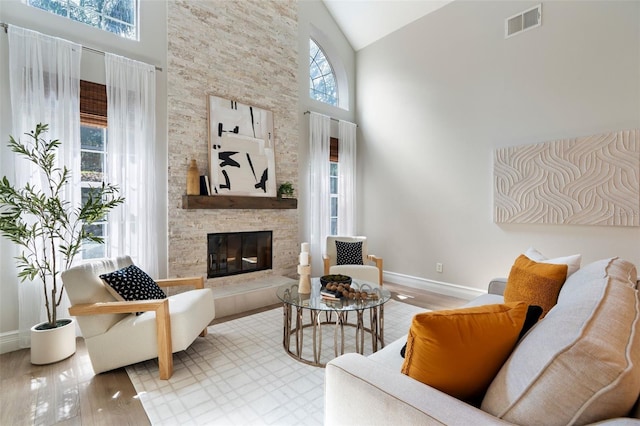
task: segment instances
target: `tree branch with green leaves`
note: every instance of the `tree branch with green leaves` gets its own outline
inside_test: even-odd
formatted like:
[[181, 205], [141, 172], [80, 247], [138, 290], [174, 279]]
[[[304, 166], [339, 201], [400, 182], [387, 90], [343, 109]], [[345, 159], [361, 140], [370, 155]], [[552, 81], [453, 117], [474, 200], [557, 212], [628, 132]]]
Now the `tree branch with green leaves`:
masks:
[[81, 249], [83, 242], [90, 241], [103, 244], [103, 238], [88, 231], [90, 225], [101, 220], [113, 209], [124, 202], [124, 198], [119, 196], [117, 186], [105, 183], [90, 189], [86, 200], [79, 206], [73, 206], [64, 198], [65, 190], [73, 190], [70, 185], [71, 173], [67, 168], [58, 166], [57, 153], [61, 143], [58, 139], [46, 140], [41, 136], [48, 131], [48, 124], [37, 124], [35, 130], [25, 134], [28, 140], [24, 143], [10, 136], [9, 147], [13, 152], [23, 157], [36, 166], [44, 179], [43, 187], [27, 182], [22, 188], [16, 188], [5, 175], [0, 182], [0, 233], [22, 249], [21, 254], [16, 257], [19, 279], [33, 281], [37, 277], [42, 281], [49, 328], [57, 327], [57, 308], [61, 303], [64, 287], [59, 281], [59, 273], [69, 268]]

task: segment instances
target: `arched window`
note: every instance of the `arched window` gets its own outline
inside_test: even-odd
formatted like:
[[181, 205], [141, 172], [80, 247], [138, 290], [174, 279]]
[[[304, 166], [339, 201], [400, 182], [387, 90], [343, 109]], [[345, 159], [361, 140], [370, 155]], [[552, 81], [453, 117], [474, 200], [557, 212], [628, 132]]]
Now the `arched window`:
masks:
[[310, 39], [310, 57], [309, 61], [310, 81], [310, 98], [335, 106], [338, 106], [338, 90], [336, 77], [332, 66], [322, 49], [313, 39]]

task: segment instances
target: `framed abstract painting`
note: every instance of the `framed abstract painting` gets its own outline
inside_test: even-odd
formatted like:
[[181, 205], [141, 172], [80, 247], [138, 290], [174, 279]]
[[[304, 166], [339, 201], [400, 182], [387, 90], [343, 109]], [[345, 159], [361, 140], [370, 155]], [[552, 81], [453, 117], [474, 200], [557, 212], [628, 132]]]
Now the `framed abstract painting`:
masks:
[[275, 156], [275, 142], [273, 128], [273, 115], [271, 111], [210, 95], [208, 95], [208, 122], [211, 195], [234, 195], [272, 197], [276, 197]]

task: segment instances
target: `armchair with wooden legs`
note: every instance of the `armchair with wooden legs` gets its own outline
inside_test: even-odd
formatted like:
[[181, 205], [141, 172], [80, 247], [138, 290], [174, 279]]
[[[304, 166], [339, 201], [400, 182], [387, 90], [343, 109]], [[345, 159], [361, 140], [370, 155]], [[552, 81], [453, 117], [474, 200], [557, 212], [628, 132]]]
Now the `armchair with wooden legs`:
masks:
[[[367, 238], [363, 236], [328, 236], [326, 240], [326, 245], [325, 252], [323, 256], [324, 270], [324, 275], [333, 274], [340, 274], [349, 276], [355, 280], [360, 280], [383, 286], [383, 258], [368, 253]], [[380, 340], [382, 347], [384, 347], [384, 305], [380, 305], [379, 310], [378, 318], [370, 317], [371, 328], [379, 330]], [[351, 260], [356, 263], [347, 263]], [[372, 316], [373, 311], [369, 310]]]
[[[374, 255], [368, 253], [367, 242], [367, 238], [363, 236], [328, 236], [326, 240], [326, 248], [323, 256], [324, 270], [324, 275], [333, 274], [341, 274], [351, 276], [352, 278], [359, 279], [383, 286], [383, 259]], [[353, 246], [356, 253], [359, 246], [362, 255], [362, 259], [358, 259], [358, 263], [348, 264], [339, 261], [339, 253], [336, 242], [341, 243], [347, 243], [341, 247]]]
[[107, 289], [99, 275], [118, 270], [133, 264], [129, 256], [112, 259], [96, 260], [72, 268], [62, 273], [63, 282], [72, 305], [69, 309], [70, 314], [77, 317], [95, 374], [158, 357], [160, 379], [169, 379], [173, 373], [173, 353], [184, 350], [199, 336], [205, 336], [208, 326], [215, 316], [213, 293], [210, 288], [204, 288], [204, 277], [155, 280], [160, 287], [190, 286], [195, 289], [172, 295], [164, 299], [135, 301], [118, 301]]

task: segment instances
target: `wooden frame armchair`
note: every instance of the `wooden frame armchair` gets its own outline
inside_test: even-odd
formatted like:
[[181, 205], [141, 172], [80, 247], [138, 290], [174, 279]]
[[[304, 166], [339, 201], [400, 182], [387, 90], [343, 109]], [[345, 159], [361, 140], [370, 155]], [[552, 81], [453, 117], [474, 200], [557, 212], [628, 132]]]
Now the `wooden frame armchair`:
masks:
[[[363, 236], [328, 236], [326, 240], [326, 248], [323, 256], [324, 270], [324, 275], [333, 274], [341, 274], [348, 275], [354, 278], [372, 282], [379, 285], [383, 285], [383, 258], [368, 253], [367, 238]], [[336, 241], [351, 243], [362, 243], [362, 264], [349, 264], [337, 265], [337, 256]]]
[[[214, 300], [211, 289], [204, 288], [204, 277], [164, 279], [155, 281], [162, 287], [190, 286], [194, 289], [161, 299], [140, 301], [118, 301], [109, 292], [99, 275], [111, 272], [132, 264], [131, 259], [126, 256], [115, 259], [99, 260], [80, 265], [63, 272], [62, 278], [72, 305], [69, 309], [70, 314], [77, 317], [95, 373], [98, 373], [158, 357], [160, 379], [169, 379], [173, 373], [173, 362], [172, 353], [186, 349], [197, 337], [206, 335], [206, 328], [215, 316]], [[139, 312], [143, 314], [133, 315]]]

